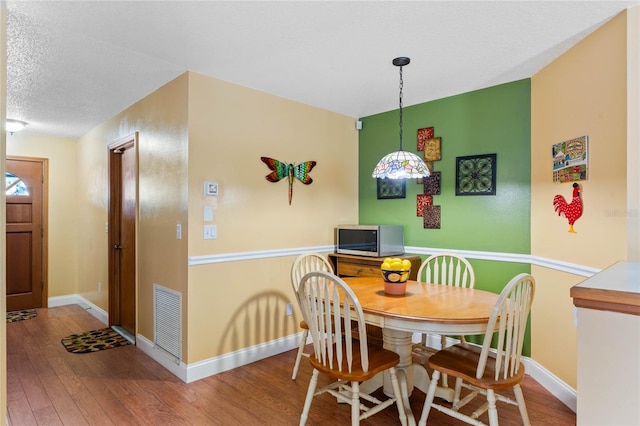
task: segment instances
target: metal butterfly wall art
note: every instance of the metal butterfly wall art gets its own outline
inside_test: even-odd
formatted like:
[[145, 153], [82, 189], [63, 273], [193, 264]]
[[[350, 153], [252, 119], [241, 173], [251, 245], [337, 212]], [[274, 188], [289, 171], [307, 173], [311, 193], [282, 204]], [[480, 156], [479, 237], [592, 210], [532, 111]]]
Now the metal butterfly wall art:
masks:
[[310, 185], [313, 181], [309, 174], [312, 169], [316, 165], [316, 161], [307, 161], [297, 165], [285, 163], [269, 157], [261, 157], [261, 161], [265, 163], [272, 171], [271, 173], [265, 176], [266, 180], [273, 182], [277, 182], [286, 177], [288, 177], [288, 187], [289, 205], [291, 205], [292, 198], [294, 177], [301, 181], [304, 185]]

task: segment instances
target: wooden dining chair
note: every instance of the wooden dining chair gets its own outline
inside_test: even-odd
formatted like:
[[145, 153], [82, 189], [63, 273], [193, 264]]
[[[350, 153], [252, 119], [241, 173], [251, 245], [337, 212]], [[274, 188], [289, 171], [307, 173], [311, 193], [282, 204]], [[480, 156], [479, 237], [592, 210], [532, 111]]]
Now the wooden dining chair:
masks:
[[[323, 256], [317, 253], [305, 253], [300, 255], [295, 259], [291, 269], [291, 283], [297, 301], [297, 293], [302, 277], [309, 272], [316, 271], [325, 271], [333, 273], [333, 268], [330, 262]], [[308, 357], [310, 355], [304, 351], [307, 341], [309, 333], [308, 327], [303, 318], [299, 325], [303, 332], [300, 340], [292, 375], [292, 380], [296, 379], [302, 356]]]
[[[496, 401], [517, 405], [524, 425], [530, 424], [520, 383], [526, 371], [521, 361], [521, 356], [526, 326], [535, 291], [535, 281], [531, 275], [522, 273], [512, 278], [502, 291], [492, 311], [487, 327], [482, 347], [464, 342], [441, 350], [430, 357], [427, 364], [433, 369], [432, 379], [427, 393], [419, 425], [425, 425], [432, 407], [469, 424], [482, 425], [477, 419], [488, 409], [489, 425], [498, 425]], [[433, 402], [439, 376], [442, 372], [456, 378], [453, 403], [451, 408]], [[479, 394], [485, 395], [487, 402], [470, 415], [464, 414], [458, 411]], [[495, 390], [513, 388], [515, 400], [496, 393]], [[462, 387], [471, 390], [469, 394], [460, 400]]]
[[[358, 425], [361, 420], [367, 418], [396, 403], [401, 424], [406, 426], [406, 418], [395, 367], [399, 362], [399, 354], [375, 345], [368, 344], [363, 311], [358, 299], [346, 283], [335, 275], [325, 272], [310, 272], [303, 277], [298, 290], [298, 299], [312, 339], [314, 352], [308, 357], [313, 369], [299, 425], [305, 425], [313, 398], [327, 392], [341, 402], [351, 404], [352, 425]], [[394, 395], [383, 401], [360, 391], [360, 382], [368, 380], [388, 370]], [[336, 381], [316, 390], [319, 373], [323, 373]], [[343, 326], [351, 323], [350, 327]]]
[[[417, 275], [417, 281], [428, 283], [432, 283], [459, 287], [474, 288], [475, 282], [475, 276], [474, 271], [470, 263], [463, 257], [458, 255], [447, 253], [433, 255], [424, 260], [419, 269]], [[420, 342], [413, 345], [413, 351], [425, 360], [439, 349], [446, 347], [446, 336], [440, 336], [440, 348], [435, 348], [428, 344], [429, 340], [427, 334], [423, 334]], [[464, 336], [460, 336], [460, 340], [464, 342]]]

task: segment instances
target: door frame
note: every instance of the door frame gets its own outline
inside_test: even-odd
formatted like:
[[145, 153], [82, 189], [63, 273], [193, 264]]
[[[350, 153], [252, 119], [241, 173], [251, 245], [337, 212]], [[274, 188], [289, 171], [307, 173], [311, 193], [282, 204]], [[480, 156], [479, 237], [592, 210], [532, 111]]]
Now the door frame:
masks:
[[113, 246], [119, 242], [119, 235], [117, 239], [114, 230], [119, 229], [120, 225], [119, 216], [112, 213], [121, 209], [120, 200], [117, 196], [121, 192], [112, 185], [114, 176], [121, 176], [120, 162], [114, 162], [113, 157], [118, 149], [132, 147], [135, 153], [135, 168], [134, 173], [135, 177], [136, 197], [135, 220], [135, 271], [134, 275], [135, 295], [134, 313], [135, 321], [135, 331], [137, 335], [138, 319], [138, 291], [139, 259], [138, 255], [139, 227], [139, 208], [138, 201], [139, 195], [138, 156], [138, 131], [114, 141], [108, 145], [108, 174], [109, 195], [107, 211], [108, 215], [108, 293], [108, 305], [109, 325], [120, 325], [119, 286], [114, 273], [116, 251]]
[[[6, 162], [8, 160], [27, 161], [38, 162], [42, 164], [42, 247], [41, 253], [42, 257], [42, 282], [41, 307], [48, 308], [48, 218], [49, 180], [49, 158], [7, 155], [5, 159], [5, 165], [4, 169], [7, 173]], [[6, 237], [6, 222], [5, 224], [5, 239]]]

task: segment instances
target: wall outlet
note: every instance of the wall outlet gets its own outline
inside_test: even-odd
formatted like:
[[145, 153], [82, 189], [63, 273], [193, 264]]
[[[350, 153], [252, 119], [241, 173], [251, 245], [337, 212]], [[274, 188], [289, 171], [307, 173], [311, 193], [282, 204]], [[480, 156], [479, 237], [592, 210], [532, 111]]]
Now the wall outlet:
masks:
[[215, 225], [204, 225], [203, 239], [208, 240], [215, 240], [217, 237], [217, 226]]
[[286, 315], [289, 316], [293, 315], [293, 308], [292, 303], [288, 303], [286, 306]]
[[101, 293], [102, 291], [102, 286], [100, 281], [98, 284], [98, 293]]

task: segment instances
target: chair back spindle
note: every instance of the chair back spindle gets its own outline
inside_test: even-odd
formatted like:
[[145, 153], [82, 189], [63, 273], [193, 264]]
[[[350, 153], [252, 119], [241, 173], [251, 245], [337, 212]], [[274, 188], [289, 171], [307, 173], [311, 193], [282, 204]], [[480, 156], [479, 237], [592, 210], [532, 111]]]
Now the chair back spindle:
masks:
[[[433, 370], [431, 383], [428, 390], [419, 424], [423, 426], [427, 421], [432, 408], [470, 424], [482, 424], [478, 420], [483, 413], [488, 412], [490, 426], [498, 426], [498, 414], [496, 402], [499, 401], [518, 406], [523, 425], [530, 425], [525, 402], [520, 383], [525, 374], [524, 365], [521, 364], [521, 356], [528, 317], [530, 312], [535, 290], [535, 280], [530, 274], [522, 273], [512, 278], [501, 292], [491, 312], [481, 349], [464, 342], [438, 351], [429, 358], [428, 366]], [[437, 382], [441, 375], [455, 376], [456, 380], [453, 399], [451, 408], [434, 402]], [[461, 409], [479, 395], [485, 395], [487, 401], [470, 414], [462, 413]], [[511, 388], [514, 392], [515, 400], [495, 390]], [[461, 399], [461, 388], [472, 391]]]
[[[302, 279], [298, 293], [301, 303], [303, 317], [309, 328], [313, 343], [315, 357], [330, 368], [334, 368], [351, 372], [354, 364], [352, 342], [358, 341], [360, 346], [358, 363], [362, 366], [363, 371], [368, 371], [368, 357], [366, 329], [362, 309], [354, 293], [342, 280], [335, 276], [321, 271], [307, 273]], [[343, 325], [357, 323], [357, 339], [353, 339], [354, 330]], [[337, 361], [337, 365], [332, 364]]]
[[462, 257], [452, 254], [444, 253], [442, 254], [436, 254], [429, 257], [422, 263], [418, 271], [418, 281], [460, 287], [474, 288], [475, 278], [473, 269], [469, 262]]
[[[333, 268], [330, 262], [323, 256], [317, 253], [304, 253], [297, 257], [294, 262], [291, 269], [291, 283], [298, 305], [300, 305], [298, 298], [298, 290], [301, 279], [307, 273], [313, 271], [322, 271], [333, 272]], [[305, 350], [308, 334], [308, 329], [306, 324], [303, 320], [300, 325], [303, 332], [300, 340], [292, 375], [292, 380], [296, 379], [302, 357], [308, 357], [309, 355]]]
[[[495, 374], [495, 379], [512, 377], [519, 370], [527, 321], [534, 295], [535, 284], [531, 275], [522, 273], [514, 277], [503, 290], [491, 314], [484, 340], [476, 373], [476, 378], [481, 378], [484, 373], [485, 366], [491, 350], [492, 340], [495, 344], [496, 357]], [[497, 339], [493, 340], [494, 331], [497, 331]]]
[[[338, 400], [351, 406], [351, 425], [357, 425], [361, 421], [395, 404], [401, 424], [406, 426], [406, 415], [402, 400], [402, 394], [395, 368], [400, 360], [399, 354], [375, 345], [368, 346], [366, 327], [363, 310], [354, 292], [342, 279], [331, 273], [323, 271], [316, 271], [305, 274], [301, 279], [297, 294], [304, 320], [312, 337], [314, 352], [308, 357], [313, 370], [299, 424], [304, 425], [308, 417], [312, 398], [327, 392]], [[366, 392], [361, 392], [360, 384], [386, 371], [393, 387], [393, 396], [381, 400]], [[316, 390], [319, 373], [325, 374], [337, 380]]]

